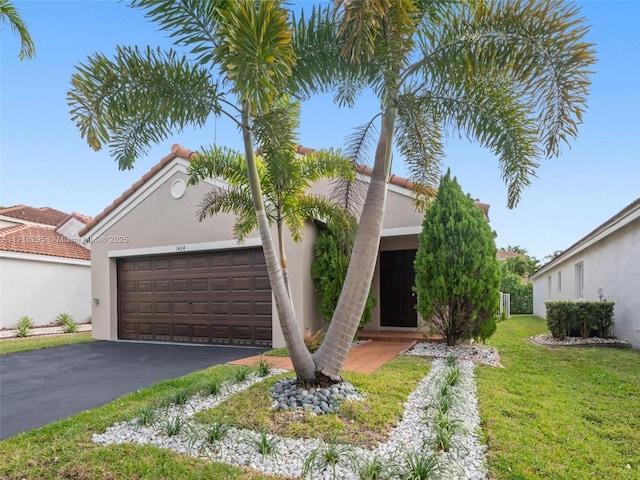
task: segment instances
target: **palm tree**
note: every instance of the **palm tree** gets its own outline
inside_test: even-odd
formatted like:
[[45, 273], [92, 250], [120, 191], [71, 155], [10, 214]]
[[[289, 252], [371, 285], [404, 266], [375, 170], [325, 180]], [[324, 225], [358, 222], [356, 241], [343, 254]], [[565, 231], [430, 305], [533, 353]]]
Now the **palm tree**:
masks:
[[20, 37], [21, 45], [19, 56], [19, 60], [31, 59], [35, 57], [35, 46], [28, 30], [24, 22], [13, 4], [8, 0], [0, 0], [0, 24], [3, 25], [7, 22], [11, 30]]
[[[294, 241], [300, 241], [305, 221], [319, 219], [332, 222], [343, 231], [352, 227], [352, 220], [345, 210], [325, 197], [307, 193], [312, 184], [323, 178], [341, 178], [352, 182], [355, 178], [354, 165], [349, 159], [332, 151], [314, 151], [295, 144], [295, 131], [299, 126], [300, 104], [285, 99], [264, 116], [257, 117], [254, 122], [254, 131], [261, 146], [256, 164], [265, 205], [265, 211], [270, 224], [276, 224], [280, 262], [287, 292], [291, 295], [284, 242], [284, 228], [287, 227]], [[198, 154], [190, 164], [191, 185], [207, 178], [221, 178], [227, 182], [228, 187], [217, 187], [206, 194], [199, 206], [199, 220], [222, 212], [235, 214], [234, 235], [241, 243], [250, 232], [257, 228], [257, 220], [248, 179], [247, 163], [241, 153], [218, 147], [214, 147]]]
[[[376, 263], [394, 142], [407, 163], [412, 179], [420, 186], [436, 186], [443, 156], [445, 132], [454, 130], [490, 149], [499, 157], [502, 177], [508, 186], [508, 207], [516, 206], [524, 188], [529, 185], [541, 158], [559, 156], [561, 143], [567, 143], [576, 136], [588, 94], [590, 67], [594, 62], [593, 51], [583, 38], [588, 30], [576, 7], [552, 0], [538, 2], [516, 1], [465, 2], [393, 0], [350, 1], [336, 0], [333, 8], [314, 10], [309, 20], [302, 17], [298, 23], [294, 42], [299, 58], [292, 80], [297, 81], [303, 95], [334, 89], [338, 103], [352, 104], [362, 87], [371, 87], [380, 100], [380, 127], [369, 186], [344, 287], [324, 342], [314, 356], [319, 376], [338, 379], [364, 306]], [[361, 128], [352, 150], [358, 156], [364, 156], [366, 141], [373, 129], [375, 118]], [[416, 203], [424, 206], [426, 187], [416, 191]]]
[[258, 113], [267, 114], [281, 93], [286, 80], [290, 77], [296, 58], [290, 44], [292, 29], [287, 12], [278, 1], [228, 0], [184, 0], [177, 2], [170, 0], [132, 0], [130, 5], [143, 9], [147, 18], [159, 24], [161, 29], [167, 31], [176, 45], [186, 47], [191, 55], [190, 59], [174, 50], [164, 51], [152, 48], [118, 47], [113, 61], [101, 54], [95, 54], [78, 67], [71, 80], [72, 87], [68, 94], [72, 118], [91, 147], [97, 150], [108, 144], [121, 169], [131, 168], [136, 158], [148, 150], [149, 146], [165, 138], [175, 129], [181, 129], [188, 125], [203, 125], [210, 115], [226, 115], [238, 125], [242, 133], [247, 174], [263, 250], [279, 320], [299, 381], [311, 381], [315, 375], [315, 365], [305, 346], [283, 275], [269, 227], [269, 219], [262, 194], [258, 166], [254, 152], [253, 121]]

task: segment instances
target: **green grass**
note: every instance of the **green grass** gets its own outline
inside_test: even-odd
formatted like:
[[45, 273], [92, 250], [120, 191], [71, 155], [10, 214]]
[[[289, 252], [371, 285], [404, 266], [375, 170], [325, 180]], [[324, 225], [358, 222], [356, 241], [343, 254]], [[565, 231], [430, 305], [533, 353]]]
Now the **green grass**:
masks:
[[362, 445], [375, 446], [378, 441], [384, 441], [388, 432], [402, 415], [404, 402], [408, 396], [416, 387], [418, 382], [427, 375], [431, 362], [418, 357], [398, 357], [372, 374], [359, 374], [351, 372], [343, 372], [344, 378], [361, 391], [366, 392], [367, 398], [361, 401], [343, 402], [340, 413], [318, 416], [297, 412], [271, 410], [272, 399], [268, 390], [277, 380], [293, 374], [284, 374], [253, 386], [244, 394], [235, 395], [222, 404], [212, 409], [198, 413], [194, 418], [201, 423], [210, 424], [217, 422], [255, 430], [264, 430], [281, 435], [298, 438], [321, 437], [328, 432], [337, 432], [339, 441]]
[[[488, 342], [499, 350], [504, 368], [478, 367], [476, 371], [483, 434], [489, 446], [489, 476], [492, 480], [559, 479], [640, 480], [640, 353], [632, 350], [587, 347], [554, 349], [537, 346], [527, 341], [528, 336], [546, 331], [545, 321], [529, 316], [519, 316], [500, 323], [496, 335]], [[183, 456], [151, 446], [128, 445], [98, 446], [91, 441], [91, 433], [99, 433], [117, 421], [131, 420], [147, 408], [156, 407], [177, 391], [206, 388], [227, 380], [234, 380], [243, 367], [219, 366], [156, 385], [122, 397], [101, 408], [91, 410], [0, 442], [0, 479], [174, 479], [272, 479], [279, 478], [226, 465]], [[325, 437], [330, 432], [336, 432], [337, 441], [371, 446], [383, 438], [400, 416], [407, 396], [428, 372], [431, 362], [410, 356], [397, 358], [372, 374], [345, 373], [345, 378], [368, 395], [363, 402], [345, 402], [337, 415], [311, 416], [296, 412], [271, 412], [268, 388], [276, 379], [272, 378], [252, 387], [252, 394], [235, 394], [224, 404], [197, 415], [197, 420], [214, 428], [219, 425], [240, 425], [254, 430], [298, 437]], [[85, 337], [89, 341], [89, 334], [1, 341], [3, 352], [6, 344]], [[211, 442], [222, 432], [211, 431]]]
[[489, 446], [490, 478], [497, 480], [552, 479], [556, 480], [596, 478], [600, 480], [640, 479], [640, 353], [634, 350], [597, 347], [548, 348], [534, 345], [527, 341], [528, 336], [547, 332], [545, 321], [531, 316], [515, 316], [499, 325], [497, 333], [488, 343], [499, 350], [504, 369], [483, 367], [476, 370], [480, 403], [480, 412]]
[[81, 343], [93, 341], [91, 332], [58, 335], [30, 337], [24, 338], [12, 338], [0, 340], [0, 355], [5, 354], [14, 353], [52, 347], [57, 346]]
[[107, 446], [94, 444], [91, 439], [92, 433], [100, 433], [115, 422], [133, 419], [145, 406], [156, 405], [177, 389], [184, 389], [209, 381], [226, 381], [234, 378], [237, 368], [230, 366], [217, 366], [173, 380], [160, 382], [149, 388], [122, 397], [106, 405], [19, 435], [0, 442], [0, 479], [56, 480], [63, 479], [83, 480], [104, 479], [200, 479], [272, 480], [281, 478], [231, 466], [192, 458], [154, 447], [128, 444]]

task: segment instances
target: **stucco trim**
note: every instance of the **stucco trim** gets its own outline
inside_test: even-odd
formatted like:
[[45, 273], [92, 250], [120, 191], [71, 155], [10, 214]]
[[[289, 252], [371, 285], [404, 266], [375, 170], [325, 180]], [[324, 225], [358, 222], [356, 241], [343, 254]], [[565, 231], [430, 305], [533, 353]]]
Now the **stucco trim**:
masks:
[[88, 266], [92, 265], [90, 260], [84, 260], [62, 257], [58, 257], [34, 254], [30, 254], [17, 252], [4, 251], [0, 251], [0, 258], [7, 258], [31, 261], [39, 262], [67, 264], [73, 265]]
[[420, 233], [423, 227], [419, 226], [410, 226], [408, 227], [402, 227], [383, 229], [381, 233], [381, 237], [390, 237], [411, 235], [415, 235]]
[[174, 245], [170, 245], [132, 249], [120, 250], [113, 250], [108, 252], [108, 258], [114, 258], [149, 255], [157, 255], [162, 254], [204, 251], [233, 249], [237, 249], [254, 247], [262, 245], [260, 238], [248, 238], [241, 244], [234, 240], [230, 240]]

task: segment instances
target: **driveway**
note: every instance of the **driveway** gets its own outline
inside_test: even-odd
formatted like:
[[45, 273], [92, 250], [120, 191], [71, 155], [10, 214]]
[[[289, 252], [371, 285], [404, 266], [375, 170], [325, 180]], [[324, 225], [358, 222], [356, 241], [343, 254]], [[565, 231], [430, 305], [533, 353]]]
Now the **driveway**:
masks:
[[4, 355], [0, 356], [0, 440], [72, 415], [79, 412], [101, 406], [120, 396], [149, 386], [159, 381], [175, 378], [205, 368], [261, 353], [263, 349], [241, 347], [157, 344], [121, 342], [95, 341], [86, 343]]

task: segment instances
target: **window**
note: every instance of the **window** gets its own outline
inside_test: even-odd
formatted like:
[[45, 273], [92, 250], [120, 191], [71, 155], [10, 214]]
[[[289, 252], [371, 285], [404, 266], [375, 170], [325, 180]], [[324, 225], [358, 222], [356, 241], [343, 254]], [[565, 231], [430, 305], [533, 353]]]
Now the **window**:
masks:
[[584, 298], [584, 274], [583, 261], [575, 265], [575, 275], [576, 297], [578, 300]]
[[552, 286], [552, 277], [550, 274], [547, 279], [548, 295], [549, 298], [551, 298]]
[[557, 277], [558, 291], [559, 292], [563, 291], [562, 290], [562, 280], [561, 271], [558, 271]]

